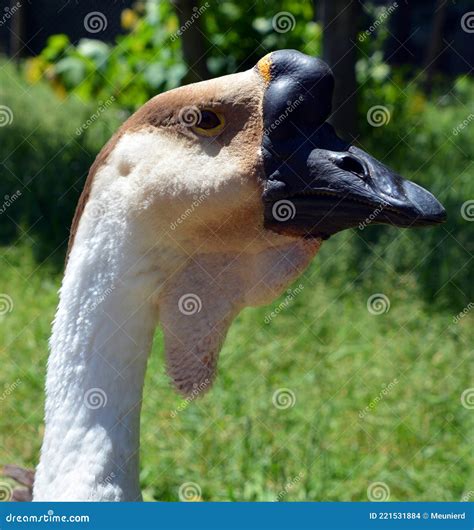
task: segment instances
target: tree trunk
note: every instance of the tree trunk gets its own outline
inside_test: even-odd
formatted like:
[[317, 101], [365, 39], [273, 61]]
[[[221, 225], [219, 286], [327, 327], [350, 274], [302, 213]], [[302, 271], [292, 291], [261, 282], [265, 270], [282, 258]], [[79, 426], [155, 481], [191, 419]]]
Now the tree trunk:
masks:
[[341, 135], [351, 141], [357, 134], [357, 87], [355, 73], [355, 64], [357, 57], [357, 48], [354, 43], [356, 43], [360, 5], [356, 0], [321, 0], [320, 5], [323, 28], [323, 57], [332, 69], [336, 80], [335, 94], [333, 100], [333, 111], [330, 121]]
[[28, 40], [25, 35], [25, 19], [27, 6], [26, 4], [16, 7], [17, 1], [12, 0], [10, 9], [13, 14], [10, 23], [10, 55], [17, 63], [25, 53], [24, 43]]
[[200, 11], [199, 0], [173, 0], [173, 5], [179, 21], [180, 31], [180, 37], [182, 45], [183, 57], [188, 68], [188, 72], [185, 78], [185, 82], [191, 83], [207, 79], [210, 77], [206, 61], [206, 48], [204, 32], [202, 28], [201, 17], [203, 12], [206, 8], [202, 7]]
[[425, 63], [425, 74], [424, 87], [427, 94], [430, 94], [432, 90], [433, 80], [434, 75], [437, 69], [437, 60], [442, 46], [443, 30], [446, 14], [447, 0], [437, 0], [433, 17], [432, 27], [430, 37], [428, 41]]

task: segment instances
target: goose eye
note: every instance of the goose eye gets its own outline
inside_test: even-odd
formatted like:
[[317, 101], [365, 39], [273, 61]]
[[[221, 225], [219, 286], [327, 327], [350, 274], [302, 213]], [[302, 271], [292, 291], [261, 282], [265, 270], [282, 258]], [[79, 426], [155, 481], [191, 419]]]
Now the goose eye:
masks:
[[198, 123], [192, 128], [195, 132], [201, 135], [208, 136], [214, 136], [220, 133], [224, 126], [225, 122], [223, 115], [214, 111], [208, 109], [204, 109], [200, 111], [200, 117]]

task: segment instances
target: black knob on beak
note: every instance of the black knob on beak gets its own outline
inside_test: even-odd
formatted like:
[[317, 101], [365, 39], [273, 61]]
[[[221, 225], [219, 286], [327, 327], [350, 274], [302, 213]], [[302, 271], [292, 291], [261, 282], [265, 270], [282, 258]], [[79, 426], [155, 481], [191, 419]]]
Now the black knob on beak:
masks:
[[333, 75], [327, 64], [319, 58], [311, 57], [294, 50], [280, 50], [270, 54], [270, 79], [264, 99], [264, 127], [268, 128], [284, 119], [285, 126], [275, 130], [276, 134], [291, 134], [292, 129], [300, 128], [322, 124], [330, 116], [334, 81]]

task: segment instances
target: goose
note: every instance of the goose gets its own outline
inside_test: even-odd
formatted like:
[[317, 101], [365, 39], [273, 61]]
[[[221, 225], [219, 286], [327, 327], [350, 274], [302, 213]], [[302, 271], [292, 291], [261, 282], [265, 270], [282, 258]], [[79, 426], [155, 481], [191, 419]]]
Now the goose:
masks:
[[266, 55], [250, 70], [181, 87], [155, 96], [126, 121], [100, 152], [91, 168], [72, 223], [67, 261], [52, 331], [47, 369], [44, 437], [34, 483], [34, 501], [141, 501], [139, 482], [140, 412], [145, 372], [155, 327], [162, 326], [167, 370], [175, 389], [186, 397], [208, 392], [216, 375], [218, 355], [231, 322], [244, 307], [271, 303], [305, 270], [326, 238], [366, 220], [402, 227], [434, 225], [445, 220], [445, 210], [432, 194], [398, 175], [363, 150], [339, 138], [329, 122], [334, 81], [330, 68], [321, 60], [293, 50], [279, 50]]

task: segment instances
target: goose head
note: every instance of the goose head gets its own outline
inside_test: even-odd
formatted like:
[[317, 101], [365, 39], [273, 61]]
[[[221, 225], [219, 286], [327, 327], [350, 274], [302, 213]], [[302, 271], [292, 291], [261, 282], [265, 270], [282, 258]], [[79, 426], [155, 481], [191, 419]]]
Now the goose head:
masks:
[[280, 50], [263, 57], [252, 70], [182, 87], [156, 96], [130, 117], [100, 154], [92, 168], [74, 220], [71, 238], [71, 260], [77, 241], [102, 228], [94, 220], [94, 209], [105, 210], [108, 224], [116, 222], [116, 232], [128, 233], [128, 244], [134, 248], [135, 255], [151, 257], [160, 275], [155, 294], [164, 332], [168, 370], [178, 390], [187, 394], [213, 380], [219, 350], [231, 321], [243, 307], [271, 302], [304, 270], [324, 239], [367, 220], [402, 227], [431, 226], [445, 220], [445, 210], [430, 192], [403, 178], [361, 149], [339, 138], [329, 122], [334, 81], [331, 71], [323, 61], [292, 50]]

